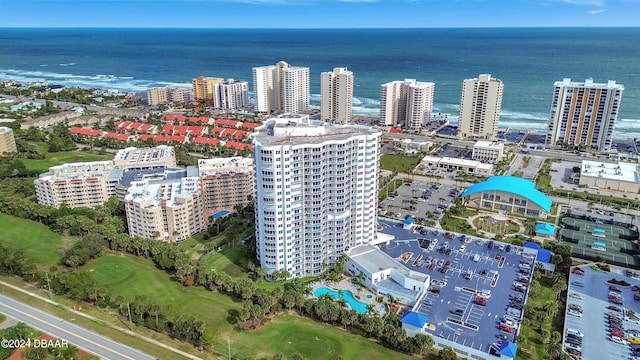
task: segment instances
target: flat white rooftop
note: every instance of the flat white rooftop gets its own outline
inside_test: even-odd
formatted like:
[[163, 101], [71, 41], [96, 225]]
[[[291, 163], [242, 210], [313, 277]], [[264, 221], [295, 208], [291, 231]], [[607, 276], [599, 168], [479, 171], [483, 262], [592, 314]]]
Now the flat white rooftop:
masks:
[[626, 162], [610, 163], [586, 160], [583, 159], [581, 169], [581, 176], [592, 177], [636, 183], [640, 183], [640, 165]]

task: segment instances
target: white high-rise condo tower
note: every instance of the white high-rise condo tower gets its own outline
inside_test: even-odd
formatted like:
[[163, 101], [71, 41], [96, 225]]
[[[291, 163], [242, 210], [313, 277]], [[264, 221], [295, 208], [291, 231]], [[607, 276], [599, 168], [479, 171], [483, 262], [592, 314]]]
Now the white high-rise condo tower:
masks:
[[458, 136], [462, 138], [473, 137], [479, 139], [483, 139], [494, 140], [497, 134], [504, 86], [502, 81], [492, 77], [488, 74], [482, 74], [477, 78], [463, 80], [458, 127]]
[[381, 87], [382, 92], [381, 97], [381, 118], [386, 126], [401, 126], [407, 130], [420, 131], [424, 125], [431, 120], [433, 101], [435, 86], [434, 82], [418, 82], [414, 79], [406, 79], [403, 81], [395, 81], [383, 84]]
[[309, 86], [309, 67], [294, 67], [283, 61], [275, 65], [256, 67], [252, 68], [253, 74], [255, 105], [255, 111], [266, 113], [273, 112], [303, 112], [308, 110], [310, 97]]
[[321, 120], [331, 122], [338, 124], [346, 124], [351, 121], [353, 109], [353, 73], [345, 68], [334, 68], [332, 72], [321, 72]]
[[253, 134], [255, 173], [256, 180], [255, 217], [257, 255], [261, 265], [271, 275], [274, 271], [287, 272], [292, 278], [320, 274], [323, 270], [323, 264], [331, 265], [350, 248], [372, 242], [376, 236], [379, 146], [381, 131], [368, 127], [353, 125], [334, 125], [312, 120], [303, 115], [286, 114], [269, 120]]
[[618, 114], [624, 86], [616, 83], [613, 79], [605, 83], [594, 83], [592, 79], [588, 79], [583, 82], [571, 82], [570, 78], [565, 79], [554, 83], [554, 92], [551, 107], [546, 143], [550, 145], [564, 144], [576, 146], [582, 145], [588, 148], [594, 148], [601, 151], [605, 151], [611, 149], [614, 127]]

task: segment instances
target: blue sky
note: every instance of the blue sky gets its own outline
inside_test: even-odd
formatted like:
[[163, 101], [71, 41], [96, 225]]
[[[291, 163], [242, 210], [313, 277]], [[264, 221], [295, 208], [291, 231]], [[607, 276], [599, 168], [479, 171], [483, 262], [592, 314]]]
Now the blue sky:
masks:
[[539, 26], [640, 26], [640, 0], [0, 0], [0, 27], [149, 27], [246, 28], [388, 28], [411, 27], [516, 27]]

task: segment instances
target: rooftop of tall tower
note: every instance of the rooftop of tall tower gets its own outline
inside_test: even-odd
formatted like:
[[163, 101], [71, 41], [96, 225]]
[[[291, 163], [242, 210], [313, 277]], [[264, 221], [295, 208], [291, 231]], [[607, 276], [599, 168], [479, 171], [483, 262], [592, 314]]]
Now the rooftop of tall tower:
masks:
[[350, 124], [346, 125], [336, 125], [327, 123], [317, 120], [310, 119], [309, 115], [294, 114], [288, 113], [268, 120], [252, 134], [254, 144], [266, 145], [299, 144], [318, 143], [330, 140], [336, 140], [347, 139], [354, 136], [363, 135], [368, 135], [381, 136], [381, 131], [370, 127]]

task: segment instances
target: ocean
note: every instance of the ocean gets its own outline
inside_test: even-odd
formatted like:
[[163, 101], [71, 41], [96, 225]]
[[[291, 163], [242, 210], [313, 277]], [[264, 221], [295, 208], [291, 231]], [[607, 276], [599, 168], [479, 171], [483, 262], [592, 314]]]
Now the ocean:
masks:
[[618, 139], [640, 137], [640, 28], [561, 28], [391, 29], [58, 29], [1, 29], [0, 36], [0, 80], [41, 81], [69, 86], [96, 87], [141, 92], [150, 87], [175, 86], [190, 86], [191, 79], [200, 75], [248, 81], [252, 89], [251, 67], [275, 64], [282, 60], [294, 66], [310, 66], [312, 104], [319, 104], [320, 73], [338, 67], [347, 67], [355, 74], [354, 114], [379, 115], [380, 84], [394, 80], [412, 79], [435, 82], [434, 112], [449, 113], [456, 120], [459, 105], [462, 80], [487, 73], [505, 82], [500, 127], [542, 131], [546, 129], [554, 82], [568, 77], [577, 82], [592, 77], [595, 83], [613, 80], [625, 86], [615, 134]]

